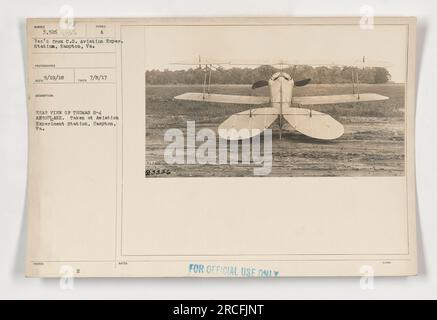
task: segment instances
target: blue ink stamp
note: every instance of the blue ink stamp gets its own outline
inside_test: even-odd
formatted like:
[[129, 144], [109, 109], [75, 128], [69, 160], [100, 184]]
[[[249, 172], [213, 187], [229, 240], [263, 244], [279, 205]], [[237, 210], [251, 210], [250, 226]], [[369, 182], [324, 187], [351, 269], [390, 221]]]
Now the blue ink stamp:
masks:
[[263, 268], [256, 268], [248, 266], [222, 265], [216, 264], [189, 263], [188, 267], [188, 271], [190, 275], [204, 276], [216, 276], [239, 277], [279, 277], [279, 271]]

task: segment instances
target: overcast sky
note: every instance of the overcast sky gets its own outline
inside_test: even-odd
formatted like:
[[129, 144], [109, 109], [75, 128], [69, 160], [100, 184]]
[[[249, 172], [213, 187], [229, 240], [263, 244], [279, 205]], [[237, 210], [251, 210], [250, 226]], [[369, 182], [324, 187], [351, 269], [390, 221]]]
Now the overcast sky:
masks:
[[407, 39], [407, 26], [376, 25], [374, 30], [361, 30], [358, 24], [341, 26], [280, 26], [147, 26], [145, 31], [146, 63], [146, 69], [186, 69], [186, 66], [171, 65], [172, 62], [197, 62], [198, 56], [225, 62], [244, 63], [250, 63], [284, 61], [296, 61], [304, 63], [337, 63], [342, 64], [361, 60], [364, 55], [371, 65], [372, 61], [384, 62], [392, 76], [392, 80], [396, 82], [405, 82], [406, 75]]

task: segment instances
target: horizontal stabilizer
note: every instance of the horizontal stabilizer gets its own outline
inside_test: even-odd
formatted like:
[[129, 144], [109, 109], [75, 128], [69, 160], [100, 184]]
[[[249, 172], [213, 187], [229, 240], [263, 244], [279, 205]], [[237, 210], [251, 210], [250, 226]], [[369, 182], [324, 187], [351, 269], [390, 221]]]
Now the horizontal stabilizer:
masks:
[[303, 108], [285, 108], [283, 111], [283, 116], [293, 128], [307, 136], [318, 139], [327, 140], [336, 139], [343, 135], [344, 131], [344, 126], [327, 114], [316, 111]]
[[388, 97], [373, 93], [364, 93], [359, 95], [355, 94], [340, 95], [318, 96], [309, 96], [293, 97], [293, 104], [307, 105], [326, 104], [349, 103], [359, 102], [376, 101], [386, 100], [389, 99]]
[[259, 108], [248, 110], [232, 115], [219, 126], [218, 130], [221, 137], [227, 140], [244, 140], [255, 136], [259, 134], [269, 127], [278, 117], [278, 111], [273, 108]]
[[271, 99], [269, 97], [259, 96], [251, 96], [231, 95], [221, 94], [193, 93], [185, 93], [181, 95], [175, 97], [174, 99], [181, 100], [195, 101], [206, 102], [220, 103], [241, 104], [246, 104], [255, 105], [268, 103]]

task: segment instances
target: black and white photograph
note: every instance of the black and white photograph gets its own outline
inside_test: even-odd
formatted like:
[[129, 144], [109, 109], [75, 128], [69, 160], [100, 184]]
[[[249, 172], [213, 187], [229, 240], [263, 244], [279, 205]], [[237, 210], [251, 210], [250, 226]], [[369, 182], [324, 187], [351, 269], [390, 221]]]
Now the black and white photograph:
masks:
[[259, 176], [282, 177], [328, 176], [335, 177], [403, 176], [405, 164], [405, 103], [406, 95], [408, 26], [396, 25], [378, 25], [373, 28], [358, 24], [352, 25], [328, 25], [186, 26], [148, 27], [145, 32], [146, 53], [145, 90], [145, 153], [145, 177], [242, 177]]

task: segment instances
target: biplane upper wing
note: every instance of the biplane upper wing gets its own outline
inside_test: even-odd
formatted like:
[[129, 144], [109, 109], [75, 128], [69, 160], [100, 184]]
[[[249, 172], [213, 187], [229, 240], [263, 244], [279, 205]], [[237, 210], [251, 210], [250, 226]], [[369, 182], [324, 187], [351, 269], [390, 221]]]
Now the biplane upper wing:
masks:
[[388, 100], [388, 97], [373, 93], [364, 93], [359, 95], [357, 94], [336, 95], [322, 96], [309, 96], [293, 97], [293, 103], [303, 105], [329, 104], [346, 103], [360, 102]]
[[241, 104], [247, 104], [251, 105], [264, 104], [270, 101], [270, 97], [260, 96], [250, 96], [234, 95], [220, 94], [194, 93], [188, 92], [190, 93], [185, 93], [181, 95], [174, 97], [174, 99], [181, 100], [195, 101], [206, 102], [220, 103]]

